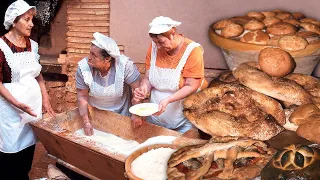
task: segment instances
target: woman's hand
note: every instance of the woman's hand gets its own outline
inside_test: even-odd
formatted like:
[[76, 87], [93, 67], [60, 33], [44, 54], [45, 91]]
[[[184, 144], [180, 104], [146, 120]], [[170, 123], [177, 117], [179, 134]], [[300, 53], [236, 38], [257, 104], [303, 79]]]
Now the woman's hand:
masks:
[[91, 125], [90, 121], [84, 121], [84, 127], [83, 125], [84, 129], [85, 135], [90, 136], [92, 136], [94, 134], [92, 125]]
[[36, 113], [34, 113], [30, 106], [27, 105], [23, 103], [18, 103], [17, 106], [19, 109], [27, 113], [32, 116], [37, 117]]
[[153, 115], [158, 116], [163, 113], [166, 109], [167, 106], [170, 102], [168, 98], [161, 100], [158, 107], [159, 111], [153, 114]]
[[132, 121], [131, 122], [132, 127], [135, 128], [139, 128], [141, 125], [142, 127], [143, 121], [144, 120], [140, 119], [142, 118], [136, 115], [132, 115], [131, 118]]
[[43, 101], [42, 106], [45, 111], [52, 117], [56, 117], [56, 115], [51, 105], [49, 98], [43, 98]]

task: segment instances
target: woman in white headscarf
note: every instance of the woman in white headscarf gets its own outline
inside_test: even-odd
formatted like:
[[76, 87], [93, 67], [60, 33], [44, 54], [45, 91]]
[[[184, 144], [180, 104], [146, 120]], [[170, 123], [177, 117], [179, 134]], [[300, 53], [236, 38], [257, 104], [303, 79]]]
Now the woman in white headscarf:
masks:
[[127, 56], [121, 55], [118, 46], [114, 40], [100, 33], [97, 32], [93, 34], [94, 39], [91, 46], [89, 56], [79, 61], [76, 76], [77, 97], [78, 101], [79, 111], [84, 124], [84, 130], [86, 135], [93, 135], [93, 129], [88, 116], [88, 104], [99, 109], [112, 111], [126, 116], [130, 116], [129, 112], [129, 108], [131, 105], [132, 92], [130, 88], [136, 88], [139, 86], [140, 74], [133, 62]]
[[28, 179], [28, 172], [30, 171], [35, 147], [36, 138], [28, 122], [42, 118], [42, 107], [50, 114], [54, 116], [49, 100], [42, 75], [40, 74], [41, 66], [39, 63], [38, 44], [29, 38], [33, 25], [32, 20], [36, 10], [34, 6], [31, 6], [22, 0], [18, 0], [11, 4], [6, 11], [4, 21], [4, 26], [9, 32], [0, 38], [0, 129], [0, 175], [1, 179]]
[[[189, 95], [207, 86], [204, 77], [204, 73], [203, 50], [200, 44], [196, 43], [180, 34], [176, 33], [176, 27], [182, 24], [167, 17], [159, 16], [152, 20], [150, 24], [149, 35], [153, 41], [149, 47], [146, 58], [146, 75], [142, 80], [139, 88], [135, 89], [134, 94], [135, 101], [139, 102], [146, 98], [150, 95], [150, 102], [159, 104], [159, 112], [151, 116], [146, 117], [148, 122], [184, 133], [194, 126], [184, 117], [182, 104], [184, 99]], [[133, 121], [133, 126], [136, 127], [141, 126], [142, 122], [141, 118], [135, 118]]]

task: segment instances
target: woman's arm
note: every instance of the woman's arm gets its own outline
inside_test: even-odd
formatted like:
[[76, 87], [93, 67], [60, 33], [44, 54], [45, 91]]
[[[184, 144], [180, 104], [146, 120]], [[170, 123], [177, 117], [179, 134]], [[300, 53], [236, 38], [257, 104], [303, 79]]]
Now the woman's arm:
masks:
[[93, 135], [93, 128], [90, 122], [88, 114], [88, 104], [89, 90], [87, 89], [77, 89], [77, 98], [79, 113], [83, 121], [84, 129], [85, 134], [89, 136]]
[[184, 86], [179, 90], [170, 96], [162, 100], [159, 105], [159, 113], [156, 114], [160, 114], [165, 111], [166, 108], [169, 103], [177, 101], [187, 97], [188, 96], [192, 94], [197, 91], [197, 90], [200, 86], [201, 82], [201, 79], [199, 78], [187, 78], [186, 77]]
[[149, 97], [150, 95], [151, 90], [152, 88], [151, 84], [149, 80], [149, 73], [148, 69], [145, 73], [145, 75], [142, 79], [138, 88], [135, 89], [134, 92], [133, 100], [139, 102], [140, 102], [145, 99]]
[[6, 88], [0, 80], [0, 95], [3, 97], [10, 103], [19, 109], [27, 113], [32, 116], [37, 117], [37, 115], [32, 111], [31, 107], [25, 104], [18, 102]]
[[55, 113], [53, 109], [52, 108], [50, 101], [50, 98], [47, 91], [45, 86], [44, 81], [42, 74], [41, 74], [35, 78], [37, 81], [40, 87], [42, 96], [42, 105], [44, 109], [51, 117], [55, 117]]

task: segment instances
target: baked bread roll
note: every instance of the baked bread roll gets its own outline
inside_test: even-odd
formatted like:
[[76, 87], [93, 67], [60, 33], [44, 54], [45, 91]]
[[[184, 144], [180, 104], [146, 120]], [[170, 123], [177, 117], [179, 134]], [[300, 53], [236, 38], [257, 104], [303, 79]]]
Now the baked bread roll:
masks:
[[299, 12], [296, 12], [292, 14], [293, 18], [297, 20], [299, 20], [305, 18], [305, 15]]
[[270, 38], [268, 34], [260, 30], [256, 30], [258, 31], [250, 31], [243, 36], [241, 37], [240, 41], [242, 42], [256, 44], [262, 45], [266, 45], [268, 42]]
[[287, 51], [296, 51], [304, 49], [307, 47], [308, 43], [306, 39], [302, 37], [294, 35], [287, 35], [280, 38], [278, 44], [279, 42], [279, 47]]
[[320, 179], [320, 154], [319, 149], [309, 147], [305, 145], [304, 146], [296, 145], [290, 145], [278, 151], [268, 163], [261, 171], [261, 180], [282, 179], [313, 179]]
[[247, 23], [244, 25], [244, 29], [248, 30], [252, 30], [252, 31], [256, 30], [260, 30], [265, 28], [265, 24], [260, 21], [254, 19], [252, 20], [251, 20]]
[[227, 38], [236, 37], [242, 34], [244, 30], [242, 26], [238, 24], [230, 24], [228, 25], [224, 28], [222, 29], [221, 34], [223, 37]]
[[255, 18], [256, 19], [260, 21], [262, 21], [265, 17], [265, 15], [259, 12], [250, 12], [246, 15], [249, 17]]
[[211, 81], [208, 87], [213, 87], [217, 86], [221, 84], [226, 84], [230, 83], [234, 84], [238, 84], [240, 83], [233, 75], [231, 70], [229, 70], [224, 72], [223, 72], [216, 78]]
[[271, 11], [267, 11], [263, 12], [260, 12], [267, 18], [268, 17], [272, 17], [276, 16], [276, 13]]
[[289, 13], [287, 11], [279, 9], [277, 9], [272, 12], [275, 12], [276, 14], [283, 13]]
[[289, 118], [289, 120], [290, 122], [295, 124], [295, 125], [299, 126], [305, 123], [308, 123], [308, 121], [319, 120], [320, 120], [320, 109], [314, 104], [303, 104], [305, 105], [301, 105], [293, 111]]
[[234, 22], [228, 19], [224, 19], [226, 20], [221, 20], [213, 24], [212, 27], [214, 30], [220, 30], [224, 28], [228, 25], [233, 23]]
[[306, 23], [311, 23], [315, 25], [320, 26], [320, 21], [317, 20], [312, 18], [304, 18], [299, 20], [301, 21], [299, 22]]
[[308, 31], [300, 31], [295, 34], [295, 35], [305, 38], [310, 45], [312, 42], [315, 43], [312, 41], [316, 41], [320, 39], [320, 37], [317, 33]]
[[314, 32], [320, 35], [320, 27], [314, 24], [306, 22], [302, 22], [304, 23], [300, 23], [300, 26], [304, 28], [305, 30], [309, 31]]
[[275, 17], [266, 17], [263, 21], [264, 24], [268, 27], [274, 24], [281, 22], [281, 20], [279, 18]]
[[298, 20], [291, 18], [290, 19], [286, 19], [282, 20], [282, 22], [292, 24], [290, 25], [299, 26], [300, 24], [300, 22]]
[[262, 71], [271, 76], [280, 77], [282, 77], [292, 72], [295, 67], [295, 62], [294, 60], [289, 53], [278, 48], [265, 48], [259, 53], [258, 60], [259, 65]]
[[272, 25], [268, 27], [267, 28], [267, 33], [274, 35], [287, 35], [292, 34], [296, 32], [297, 32], [297, 28], [294, 26], [288, 23], [277, 23]]
[[283, 36], [272, 36], [268, 42], [267, 45], [272, 46], [278, 47], [279, 45], [279, 39]]
[[257, 68], [258, 64], [255, 62], [246, 62], [248, 63], [243, 63], [237, 66], [233, 71], [233, 75], [244, 85], [255, 91], [262, 93], [266, 95], [282, 101], [287, 102], [298, 105], [312, 103], [312, 95], [295, 82], [287, 79], [281, 78], [275, 78], [271, 77], [262, 71]]
[[[318, 116], [318, 119], [313, 119], [315, 120], [309, 121], [299, 126], [296, 132], [298, 135], [306, 139], [315, 143], [320, 144], [320, 138], [319, 134], [320, 130], [320, 120]], [[318, 180], [320, 177], [320, 176], [317, 178]], [[319, 167], [318, 171], [320, 169]]]
[[292, 73], [288, 75], [284, 78], [294, 81], [301, 86], [310, 93], [314, 96], [316, 97], [320, 97], [320, 80], [318, 78], [312, 77], [313, 76], [297, 73]]
[[229, 19], [234, 22], [236, 24], [242, 25], [243, 26], [251, 20], [253, 19], [253, 18], [246, 16], [235, 16], [237, 17], [233, 17]]
[[278, 18], [282, 20], [292, 18], [294, 17], [290, 14], [292, 13], [285, 12], [283, 13], [279, 13], [275, 16]]

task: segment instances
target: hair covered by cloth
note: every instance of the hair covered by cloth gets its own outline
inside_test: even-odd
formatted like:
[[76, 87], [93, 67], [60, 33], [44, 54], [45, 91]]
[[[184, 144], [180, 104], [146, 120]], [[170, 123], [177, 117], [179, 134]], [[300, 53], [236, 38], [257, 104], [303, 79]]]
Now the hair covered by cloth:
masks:
[[31, 6], [26, 2], [22, 0], [18, 0], [14, 2], [7, 8], [5, 15], [4, 20], [3, 26], [4, 25], [6, 30], [9, 30], [10, 28], [13, 24], [15, 20], [18, 16], [20, 16], [25, 13], [29, 10], [32, 9], [36, 10], [36, 8], [35, 6]]
[[170, 30], [174, 27], [180, 26], [181, 22], [175, 21], [168, 17], [160, 16], [155, 18], [154, 18], [150, 24], [149, 25], [150, 27], [149, 34], [161, 34], [166, 32]]
[[117, 59], [121, 56], [119, 48], [116, 42], [111, 38], [98, 32], [96, 32], [93, 34], [94, 40], [90, 42], [101, 49], [105, 50], [110, 56], [116, 59]]

